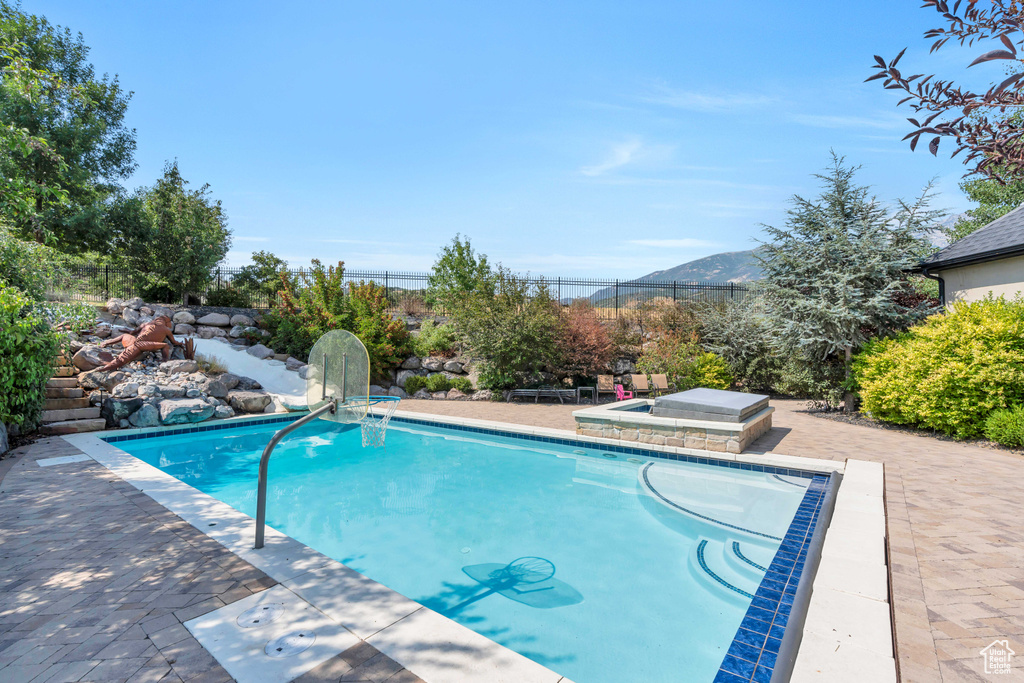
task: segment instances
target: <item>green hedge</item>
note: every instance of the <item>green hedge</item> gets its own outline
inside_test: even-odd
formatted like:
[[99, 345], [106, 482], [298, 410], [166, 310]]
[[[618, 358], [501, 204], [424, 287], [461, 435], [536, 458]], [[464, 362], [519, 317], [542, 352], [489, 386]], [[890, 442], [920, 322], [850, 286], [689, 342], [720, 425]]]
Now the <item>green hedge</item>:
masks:
[[986, 437], [1005, 446], [1013, 448], [1024, 448], [1024, 406], [1019, 405], [1012, 408], [994, 411], [988, 418], [985, 425], [985, 433]]
[[987, 418], [994, 412], [1024, 401], [1024, 301], [988, 298], [982, 301], [956, 304], [951, 312], [934, 315], [921, 324], [896, 337], [871, 342], [856, 358], [853, 369], [862, 402], [862, 409], [880, 420], [932, 429], [960, 438], [974, 438], [982, 435]]
[[45, 401], [45, 384], [52, 374], [52, 363], [60, 348], [58, 335], [54, 332], [42, 315], [34, 309], [35, 302], [17, 289], [0, 285], [0, 423], [19, 425], [27, 429], [34, 429]]
[[473, 390], [472, 383], [468, 378], [458, 377], [450, 379], [442, 374], [438, 373], [426, 377], [422, 376], [414, 376], [407, 379], [405, 386], [405, 390], [408, 394], [412, 395], [421, 389], [425, 389], [431, 392], [443, 391], [447, 391], [454, 388], [464, 393], [468, 393]]

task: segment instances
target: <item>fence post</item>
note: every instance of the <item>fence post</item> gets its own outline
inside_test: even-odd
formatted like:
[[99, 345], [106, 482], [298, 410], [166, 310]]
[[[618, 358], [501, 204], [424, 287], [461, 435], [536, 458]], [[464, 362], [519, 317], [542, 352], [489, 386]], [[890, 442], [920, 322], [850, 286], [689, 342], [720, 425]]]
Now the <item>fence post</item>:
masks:
[[620, 280], [616, 279], [615, 284], [615, 308], [616, 320], [619, 316], [619, 281]]
[[735, 283], [734, 282], [730, 282], [730, 299], [734, 298], [735, 287]]
[[384, 274], [384, 278], [385, 298], [388, 303], [388, 307], [390, 308], [389, 278], [389, 272], [385, 270]]
[[558, 277], [558, 301], [560, 307], [562, 305], [561, 286], [561, 277]]
[[104, 290], [106, 299], [110, 299], [109, 280], [109, 264], [105, 266], [105, 288]]
[[675, 303], [677, 300], [677, 281], [673, 281], [673, 302]]

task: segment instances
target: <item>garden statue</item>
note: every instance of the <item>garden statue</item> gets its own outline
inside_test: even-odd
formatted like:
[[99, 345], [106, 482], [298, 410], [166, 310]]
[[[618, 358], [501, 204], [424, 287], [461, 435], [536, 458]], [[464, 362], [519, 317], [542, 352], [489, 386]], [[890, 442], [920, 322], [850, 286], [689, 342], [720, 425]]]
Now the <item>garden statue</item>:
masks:
[[[183, 346], [174, 338], [171, 327], [171, 320], [166, 316], [158, 316], [151, 321], [140, 326], [131, 332], [105, 340], [99, 346], [104, 347], [120, 342], [125, 348], [114, 360], [99, 368], [98, 371], [109, 371], [118, 369], [138, 358], [143, 352], [160, 350], [164, 361], [169, 360], [171, 355], [171, 346]], [[169, 340], [169, 344], [164, 340]]]

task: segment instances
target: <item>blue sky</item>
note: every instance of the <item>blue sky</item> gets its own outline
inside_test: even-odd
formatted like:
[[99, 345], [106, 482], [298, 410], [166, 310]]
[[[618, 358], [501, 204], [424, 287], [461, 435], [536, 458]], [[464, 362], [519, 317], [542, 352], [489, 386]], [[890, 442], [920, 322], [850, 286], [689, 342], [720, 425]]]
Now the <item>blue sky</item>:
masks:
[[[860, 177], [884, 201], [916, 195], [930, 178], [937, 178], [938, 204], [957, 212], [969, 207], [956, 186], [965, 168], [956, 160], [910, 152], [901, 138], [910, 130], [896, 95], [864, 81], [876, 52], [890, 58], [909, 45], [904, 69], [959, 77], [978, 50], [945, 49], [930, 57], [921, 35], [938, 17], [915, 0], [864, 0], [860, 2], [574, 2], [176, 2], [24, 0], [22, 8], [83, 33], [98, 72], [118, 73], [124, 87], [134, 91], [127, 122], [138, 131], [138, 169], [129, 186], [153, 183], [166, 160], [177, 159], [187, 180], [208, 184], [223, 204], [235, 237], [229, 262], [242, 265], [252, 250], [269, 249], [297, 267], [316, 257], [355, 269], [425, 270], [456, 232], [469, 236], [479, 250], [517, 270], [549, 275], [633, 277], [717, 252], [752, 248], [760, 223], [781, 224], [791, 195], [816, 193], [814, 174], [827, 164], [830, 147], [864, 167]], [[1000, 66], [986, 64], [970, 75], [980, 84], [1000, 77]]]

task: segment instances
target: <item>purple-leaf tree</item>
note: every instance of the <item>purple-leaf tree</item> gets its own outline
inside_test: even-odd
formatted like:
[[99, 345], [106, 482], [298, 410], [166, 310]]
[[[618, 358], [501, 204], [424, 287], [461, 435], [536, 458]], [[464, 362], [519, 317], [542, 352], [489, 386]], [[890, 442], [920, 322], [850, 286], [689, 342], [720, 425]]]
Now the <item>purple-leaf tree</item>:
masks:
[[942, 16], [947, 26], [926, 31], [925, 38], [932, 40], [931, 52], [935, 52], [952, 39], [967, 47], [984, 40], [998, 41], [999, 47], [978, 56], [969, 66], [1000, 60], [1009, 63], [1008, 76], [981, 94], [958, 86], [954, 82], [920, 74], [905, 76], [897, 66], [906, 49], [889, 62], [876, 54], [876, 72], [867, 81], [884, 79], [883, 85], [886, 89], [903, 91], [906, 95], [898, 104], [909, 103], [917, 116], [908, 119], [915, 129], [903, 139], [909, 139], [911, 148], [915, 150], [922, 137], [928, 140], [928, 150], [936, 155], [942, 137], [954, 138], [956, 146], [952, 156], [965, 152], [964, 164], [973, 165], [970, 172], [1000, 180], [1024, 173], [1024, 147], [1020, 140], [1022, 133], [1016, 113], [1024, 104], [1024, 62], [1017, 49], [1024, 45], [1024, 5], [1018, 0], [957, 0], [951, 4], [943, 0], [924, 0], [923, 7], [931, 7]]

